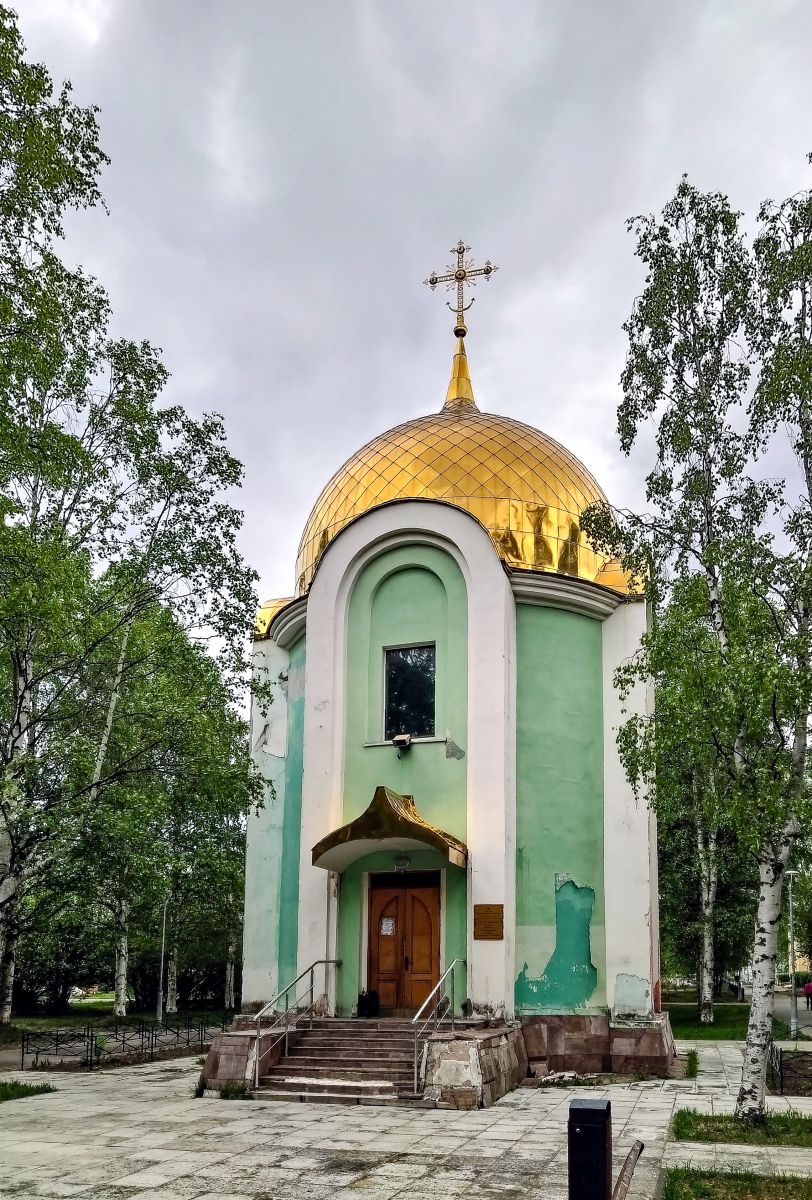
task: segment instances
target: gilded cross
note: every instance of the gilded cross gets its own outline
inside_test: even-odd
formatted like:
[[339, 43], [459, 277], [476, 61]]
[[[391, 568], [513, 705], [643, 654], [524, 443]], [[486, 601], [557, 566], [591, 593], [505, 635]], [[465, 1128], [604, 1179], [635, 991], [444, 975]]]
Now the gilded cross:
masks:
[[456, 255], [456, 264], [452, 263], [446, 269], [446, 273], [441, 275], [434, 270], [424, 282], [434, 291], [438, 284], [445, 283], [448, 291], [456, 287], [457, 296], [456, 305], [446, 303], [450, 310], [456, 313], [456, 326], [454, 332], [457, 337], [465, 337], [466, 330], [463, 315], [473, 304], [473, 298], [465, 305], [465, 286], [476, 286], [477, 277], [483, 276], [488, 280], [498, 268], [487, 259], [483, 267], [475, 267], [473, 258], [465, 258], [471, 248], [461, 238], [451, 252]]

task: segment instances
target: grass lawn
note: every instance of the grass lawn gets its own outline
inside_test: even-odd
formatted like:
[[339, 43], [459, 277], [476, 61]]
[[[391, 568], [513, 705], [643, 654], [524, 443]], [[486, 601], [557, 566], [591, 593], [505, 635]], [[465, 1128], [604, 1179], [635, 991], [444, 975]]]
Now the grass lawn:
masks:
[[[676, 1003], [672, 1002], [665, 1005], [675, 1037], [690, 1040], [744, 1040], [751, 1006], [746, 1003], [715, 1004], [714, 1009], [714, 1023], [709, 1025], [702, 1024], [698, 1018], [695, 1004], [690, 1002]], [[782, 1021], [773, 1020], [773, 1035], [777, 1040], [788, 1037], [788, 1028]]]
[[738, 1172], [708, 1172], [687, 1168], [675, 1168], [667, 1171], [662, 1200], [812, 1200], [812, 1179], [786, 1176], [770, 1177]]
[[793, 1111], [767, 1114], [762, 1125], [750, 1125], [736, 1120], [733, 1116], [701, 1114], [691, 1108], [676, 1111], [673, 1120], [673, 1133], [676, 1140], [753, 1145], [774, 1145], [812, 1147], [812, 1117], [803, 1116]]
[[0, 1081], [0, 1103], [18, 1099], [33, 1095], [53, 1092], [58, 1090], [47, 1083], [35, 1085], [11, 1080], [9, 1081]]

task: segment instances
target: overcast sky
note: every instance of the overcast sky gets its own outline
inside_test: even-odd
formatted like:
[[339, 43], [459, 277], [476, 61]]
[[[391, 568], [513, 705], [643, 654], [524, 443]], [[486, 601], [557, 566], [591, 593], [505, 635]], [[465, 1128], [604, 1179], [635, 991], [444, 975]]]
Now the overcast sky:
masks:
[[750, 214], [765, 196], [781, 197], [810, 184], [805, 155], [812, 147], [812, 4], [807, 0], [587, 0], [419, 0], [16, 0], [29, 57], [45, 61], [57, 80], [71, 78], [78, 101], [100, 105], [102, 144], [112, 160], [102, 182], [111, 214], [85, 213], [70, 222], [66, 259], [84, 263], [110, 290], [118, 333], [161, 345], [172, 378], [167, 399], [225, 414], [232, 449], [245, 464], [243, 551], [259, 572], [261, 598], [292, 594], [297, 543], [311, 506], [330, 474], [363, 442], [393, 424], [442, 406], [453, 348], [446, 294], [421, 286], [430, 269], [444, 267], [459, 235], [501, 268], [490, 284], [478, 287], [467, 343], [478, 406], [535, 424], [566, 444], [593, 471], [614, 504], [639, 501], [645, 457], [622, 458], [614, 432], [625, 340], [621, 327], [642, 280], [625, 219], [663, 206], [684, 171], [701, 187], [722, 189]]

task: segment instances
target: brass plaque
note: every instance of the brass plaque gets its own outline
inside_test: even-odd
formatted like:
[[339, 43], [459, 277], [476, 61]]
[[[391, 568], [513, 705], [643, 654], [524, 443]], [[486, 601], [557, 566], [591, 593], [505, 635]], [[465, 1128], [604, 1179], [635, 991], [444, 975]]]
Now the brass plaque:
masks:
[[504, 906], [500, 904], [479, 904], [474, 906], [474, 940], [504, 940]]

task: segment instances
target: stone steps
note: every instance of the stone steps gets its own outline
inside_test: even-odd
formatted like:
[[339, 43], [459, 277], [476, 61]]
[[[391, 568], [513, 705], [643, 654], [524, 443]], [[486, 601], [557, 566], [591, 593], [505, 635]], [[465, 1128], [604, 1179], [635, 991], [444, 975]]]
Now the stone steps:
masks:
[[413, 1058], [413, 1043], [397, 1044], [393, 1045], [385, 1042], [365, 1043], [361, 1046], [355, 1041], [342, 1042], [335, 1040], [318, 1041], [309, 1038], [295, 1041], [291, 1040], [288, 1053], [291, 1057], [316, 1055], [334, 1057], [345, 1057], [351, 1059], [372, 1057], [377, 1058]]
[[326, 1094], [373, 1097], [387, 1097], [396, 1098], [398, 1094], [395, 1084], [391, 1080], [376, 1078], [362, 1079], [327, 1076], [317, 1078], [308, 1073], [299, 1074], [291, 1070], [277, 1074], [261, 1076], [260, 1083], [263, 1088], [281, 1093], [289, 1093], [293, 1092], [317, 1096]]
[[404, 1103], [404, 1098], [396, 1094], [365, 1094], [358, 1092], [314, 1092], [290, 1090], [285, 1091], [270, 1087], [263, 1087], [251, 1093], [253, 1099], [260, 1101], [272, 1101], [330, 1104], [355, 1105], [393, 1106]]
[[357, 1065], [347, 1065], [338, 1060], [323, 1060], [319, 1063], [305, 1062], [284, 1058], [282, 1062], [267, 1068], [265, 1077], [270, 1079], [288, 1076], [293, 1074], [318, 1080], [324, 1078], [403, 1082], [410, 1080], [413, 1075], [413, 1066], [409, 1064], [401, 1066], [397, 1064]]
[[276, 1063], [267, 1067], [255, 1094], [262, 1099], [313, 1100], [340, 1103], [394, 1103], [402, 1096], [411, 1096], [413, 1089], [414, 1057], [414, 1035], [409, 1020], [358, 1020], [321, 1018], [291, 1034], [287, 1053]]
[[289, 1062], [348, 1062], [355, 1063], [376, 1062], [389, 1064], [414, 1062], [414, 1051], [407, 1052], [399, 1050], [379, 1049], [370, 1047], [366, 1049], [333, 1050], [328, 1046], [313, 1046], [308, 1041], [305, 1045], [291, 1046], [287, 1056]]

